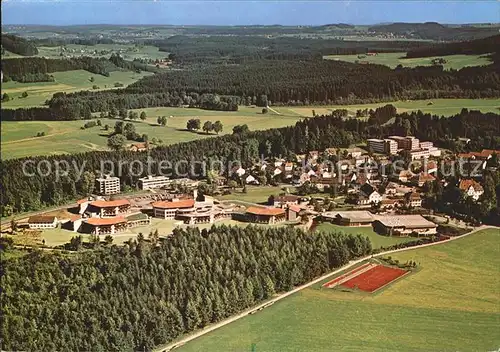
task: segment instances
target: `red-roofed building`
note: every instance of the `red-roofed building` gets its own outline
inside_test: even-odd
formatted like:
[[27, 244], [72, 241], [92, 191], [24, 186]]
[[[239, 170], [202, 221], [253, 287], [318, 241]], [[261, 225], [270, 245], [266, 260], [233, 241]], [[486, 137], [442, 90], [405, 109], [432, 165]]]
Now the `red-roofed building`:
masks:
[[246, 216], [248, 221], [256, 223], [262, 223], [273, 224], [281, 222], [286, 220], [286, 214], [284, 209], [278, 208], [251, 207], [246, 209]]
[[483, 188], [479, 183], [474, 180], [470, 179], [465, 179], [460, 181], [459, 185], [459, 189], [463, 191], [467, 197], [471, 197], [476, 201], [478, 200], [480, 196], [484, 193], [484, 189]]
[[427, 182], [432, 182], [437, 179], [432, 175], [427, 173], [422, 172], [417, 176], [415, 176], [414, 181], [419, 187], [421, 187]]
[[118, 215], [124, 213], [128, 212], [130, 210], [131, 206], [130, 202], [126, 199], [121, 199], [117, 200], [112, 200], [108, 201], [102, 200], [98, 200], [91, 202], [88, 208], [90, 213], [95, 214], [101, 217], [113, 217]]
[[140, 152], [138, 151], [143, 151], [147, 150], [147, 146], [146, 143], [135, 143], [131, 145], [129, 149], [131, 151]]
[[194, 199], [189, 199], [175, 200], [170, 201], [160, 201], [152, 203], [154, 216], [160, 218], [174, 220], [179, 209], [190, 209], [194, 207], [195, 201]]
[[288, 205], [286, 209], [286, 215], [287, 221], [293, 221], [297, 220], [298, 217], [300, 212], [302, 209], [300, 206], [296, 205]]
[[84, 225], [89, 233], [97, 235], [114, 234], [119, 231], [123, 230], [127, 228], [127, 221], [125, 217], [121, 216], [114, 216], [116, 217], [99, 218], [95, 217], [87, 219], [84, 223]]

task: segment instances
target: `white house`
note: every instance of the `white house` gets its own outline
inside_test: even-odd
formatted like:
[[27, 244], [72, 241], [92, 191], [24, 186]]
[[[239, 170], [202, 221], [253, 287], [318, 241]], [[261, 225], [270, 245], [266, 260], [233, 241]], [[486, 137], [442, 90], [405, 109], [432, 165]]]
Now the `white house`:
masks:
[[32, 229], [44, 229], [53, 228], [57, 227], [58, 222], [57, 217], [53, 216], [49, 216], [39, 215], [37, 216], [33, 216], [29, 217], [28, 222], [29, 228]]
[[247, 184], [251, 184], [258, 185], [259, 183], [255, 177], [251, 175], [248, 175], [245, 179], [245, 183]]

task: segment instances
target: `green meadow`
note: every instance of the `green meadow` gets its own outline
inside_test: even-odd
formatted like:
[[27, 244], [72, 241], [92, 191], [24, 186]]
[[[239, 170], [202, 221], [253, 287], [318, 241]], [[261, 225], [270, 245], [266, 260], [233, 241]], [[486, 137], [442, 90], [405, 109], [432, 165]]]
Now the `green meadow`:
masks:
[[360, 351], [451, 351], [495, 351], [500, 347], [500, 335], [497, 330], [500, 319], [500, 258], [497, 253], [500, 243], [500, 232], [496, 229], [482, 231], [460, 240], [436, 246], [404, 252], [391, 256], [401, 261], [414, 260], [420, 263], [420, 270], [394, 283], [377, 293], [370, 295], [323, 288], [320, 283], [290, 296], [255, 314], [248, 316], [207, 334], [178, 348], [180, 352], [209, 351]]
[[[76, 121], [2, 121], [1, 126], [2, 147], [1, 152], [2, 159], [7, 159], [38, 155], [45, 155], [82, 152], [94, 150], [106, 150], [107, 138], [109, 131], [105, 131], [101, 126], [82, 130], [85, 120]], [[279, 116], [272, 113], [264, 115], [259, 108], [241, 107], [239, 112], [231, 112], [209, 111], [200, 109], [180, 108], [151, 108], [135, 110], [139, 113], [145, 111], [148, 117], [145, 121], [135, 121], [136, 131], [140, 134], [147, 134], [150, 140], [154, 137], [165, 145], [217, 136], [213, 134], [206, 134], [202, 132], [191, 132], [186, 130], [186, 122], [192, 118], [198, 118], [203, 122], [209, 120], [213, 122], [220, 120], [224, 127], [222, 134], [231, 133], [234, 126], [241, 124], [247, 124], [251, 130], [259, 130], [292, 125], [299, 120], [299, 116], [291, 117]], [[106, 119], [101, 120], [102, 126], [109, 125], [111, 131], [118, 119]], [[159, 126], [156, 121], [158, 116], [168, 116], [167, 126]], [[40, 132], [45, 132], [45, 137], [35, 137]]]
[[330, 55], [324, 56], [324, 59], [350, 62], [354, 63], [361, 62], [367, 62], [373, 64], [378, 64], [387, 66], [394, 68], [399, 65], [405, 67], [428, 66], [433, 65], [433, 59], [442, 58], [448, 61], [443, 65], [446, 70], [453, 69], [460, 69], [464, 67], [489, 65], [493, 62], [484, 55], [454, 55], [418, 58], [412, 58], [408, 59], [403, 57], [407, 54], [405, 53], [380, 53], [374, 56], [358, 55]]
[[[116, 71], [110, 72], [110, 77], [94, 74], [84, 70], [71, 70], [73, 71], [56, 72], [51, 74], [55, 77], [55, 82], [18, 83], [13, 81], [2, 83], [1, 94], [6, 93], [10, 96], [9, 102], [2, 102], [2, 108], [21, 108], [39, 106], [44, 105], [46, 100], [50, 99], [52, 95], [58, 92], [63, 92], [70, 93], [82, 90], [94, 90], [92, 86], [98, 86], [96, 90], [113, 89], [115, 83], [119, 82], [126, 86], [146, 76], [152, 74], [147, 72], [137, 73], [130, 71]], [[27, 92], [29, 97], [23, 98], [21, 96], [23, 92]], [[93, 82], [90, 80], [93, 76]]]

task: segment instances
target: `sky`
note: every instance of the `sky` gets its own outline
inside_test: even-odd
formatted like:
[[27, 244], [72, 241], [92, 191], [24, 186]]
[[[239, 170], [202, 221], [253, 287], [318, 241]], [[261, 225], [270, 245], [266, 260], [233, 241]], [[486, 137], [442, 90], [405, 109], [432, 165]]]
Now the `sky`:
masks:
[[439, 0], [423, 1], [400, 1], [388, 0], [384, 1], [330, 0], [326, 1], [306, 0], [279, 0], [275, 1], [269, 0], [254, 1], [250, 0], [232, 0], [214, 1], [186, 0], [182, 1], [174, 0], [2, 0], [2, 24], [33, 24], [56, 25], [89, 24], [140, 24], [203, 25], [268, 25], [272, 24], [291, 25], [319, 25], [332, 23], [371, 24], [390, 22], [418, 22], [467, 23], [500, 22], [500, 2], [495, 0], [474, 1], [470, 0], [452, 1]]

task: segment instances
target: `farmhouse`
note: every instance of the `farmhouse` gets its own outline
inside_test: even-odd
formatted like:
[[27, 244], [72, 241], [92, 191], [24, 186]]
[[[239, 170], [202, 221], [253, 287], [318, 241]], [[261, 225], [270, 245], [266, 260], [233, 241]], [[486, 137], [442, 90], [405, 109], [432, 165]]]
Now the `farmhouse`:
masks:
[[53, 216], [49, 216], [40, 215], [36, 216], [33, 216], [29, 217], [28, 222], [29, 228], [32, 229], [43, 229], [54, 228], [58, 225], [57, 217]]
[[405, 196], [406, 200], [406, 205], [413, 207], [421, 207], [422, 205], [422, 198], [420, 193], [416, 192], [410, 192]]
[[374, 230], [381, 234], [401, 236], [407, 236], [414, 233], [421, 235], [432, 235], [437, 233], [436, 229], [437, 225], [432, 222], [427, 220], [420, 215], [398, 215], [396, 216], [382, 216], [375, 220], [373, 224]]
[[130, 202], [126, 199], [121, 199], [117, 200], [112, 200], [108, 201], [104, 200], [98, 200], [91, 202], [86, 211], [91, 214], [91, 216], [109, 217], [113, 217], [123, 213], [127, 213], [131, 207]]
[[479, 183], [474, 180], [470, 179], [465, 179], [460, 181], [459, 185], [459, 189], [463, 191], [467, 197], [471, 197], [473, 200], [477, 201], [484, 192], [483, 188]]
[[253, 207], [249, 207], [246, 211], [246, 217], [249, 222], [258, 223], [262, 223], [273, 224], [285, 221], [286, 217], [285, 210], [280, 208], [269, 208]]
[[147, 146], [146, 143], [134, 143], [130, 146], [129, 150], [135, 152], [145, 151], [147, 150]]
[[341, 212], [325, 212], [320, 215], [324, 220], [329, 221], [336, 224], [344, 226], [366, 226], [371, 225], [375, 218], [374, 218], [373, 214], [368, 211], [345, 211]]

